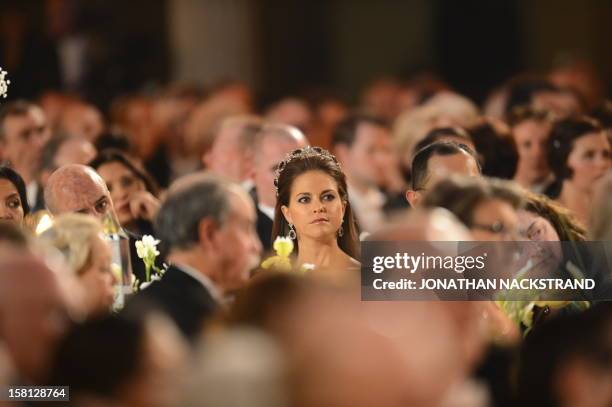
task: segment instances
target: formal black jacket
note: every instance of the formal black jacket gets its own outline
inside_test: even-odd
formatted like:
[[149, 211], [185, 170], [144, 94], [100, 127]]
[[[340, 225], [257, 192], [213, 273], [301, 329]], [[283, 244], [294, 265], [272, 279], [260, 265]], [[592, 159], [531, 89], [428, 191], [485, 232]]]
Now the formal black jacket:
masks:
[[272, 248], [272, 244], [271, 237], [272, 233], [273, 221], [264, 213], [257, 207], [257, 222], [256, 226], [258, 235], [263, 247], [264, 253], [270, 251]]
[[210, 292], [197, 280], [175, 266], [170, 266], [161, 279], [156, 281], [129, 300], [123, 312], [131, 313], [146, 312], [155, 309], [164, 312], [169, 318], [175, 322], [180, 331], [184, 334], [186, 338], [192, 341], [197, 338], [205, 322], [214, 314], [218, 307]]

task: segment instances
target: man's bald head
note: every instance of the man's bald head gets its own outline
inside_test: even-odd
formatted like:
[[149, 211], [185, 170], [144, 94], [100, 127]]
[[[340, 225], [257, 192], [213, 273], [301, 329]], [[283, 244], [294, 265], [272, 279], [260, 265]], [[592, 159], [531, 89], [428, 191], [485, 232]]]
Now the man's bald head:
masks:
[[49, 178], [44, 192], [45, 202], [49, 211], [55, 215], [65, 213], [77, 212], [91, 215], [101, 219], [108, 213], [114, 213], [112, 201], [107, 187], [103, 179], [92, 168], [82, 165], [73, 164], [61, 167], [54, 172]]

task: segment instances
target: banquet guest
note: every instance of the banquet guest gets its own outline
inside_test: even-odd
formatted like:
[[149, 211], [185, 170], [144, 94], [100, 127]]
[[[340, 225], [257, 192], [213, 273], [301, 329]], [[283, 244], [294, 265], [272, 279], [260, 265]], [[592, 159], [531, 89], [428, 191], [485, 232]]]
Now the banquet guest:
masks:
[[560, 195], [555, 199], [558, 203], [572, 211], [579, 221], [585, 225], [589, 225], [589, 217], [593, 195], [593, 185], [611, 169], [611, 150], [610, 141], [598, 123], [586, 117], [578, 117], [565, 119], [555, 123], [548, 142], [547, 153], [549, 163], [557, 181], [561, 186]]
[[20, 174], [26, 185], [28, 202], [32, 208], [35, 204], [38, 194], [42, 194], [42, 190], [37, 181], [40, 162], [43, 147], [51, 136], [51, 131], [47, 123], [44, 113], [40, 107], [26, 101], [20, 100], [3, 106], [0, 110], [0, 161], [7, 163]]
[[319, 147], [307, 147], [303, 149], [294, 150], [288, 158], [280, 164], [276, 184], [278, 196], [275, 209], [275, 218], [273, 228], [273, 236], [288, 236], [293, 239], [296, 248], [298, 267], [306, 263], [314, 265], [315, 269], [340, 278], [350, 276], [349, 270], [359, 267], [359, 244], [356, 225], [353, 216], [347, 188], [346, 178], [334, 156]]
[[226, 296], [243, 286], [249, 279], [251, 270], [258, 265], [261, 246], [255, 230], [256, 214], [251, 198], [239, 185], [220, 180], [208, 174], [192, 174], [179, 179], [172, 184], [156, 219], [156, 228], [159, 238], [167, 244], [168, 252], [167, 260], [170, 266], [160, 280], [154, 282], [128, 302], [127, 308], [136, 307], [144, 303], [154, 305], [169, 316], [187, 338], [194, 340], [201, 332], [204, 323], [218, 310], [224, 306]]
[[295, 127], [281, 124], [268, 124], [263, 126], [262, 130], [258, 133], [254, 151], [255, 158], [254, 163], [254, 179], [256, 191], [257, 219], [257, 232], [265, 252], [270, 250], [272, 241], [272, 228], [274, 217], [274, 210], [276, 202], [276, 190], [274, 184], [274, 180], [277, 168], [280, 162], [284, 160], [289, 153], [298, 148], [306, 147], [309, 143], [303, 133]]
[[25, 216], [27, 216], [30, 210], [26, 195], [26, 189], [24, 181], [19, 174], [9, 167], [0, 166], [0, 221], [9, 221], [18, 224], [22, 224]]
[[57, 215], [64, 213], [77, 212], [93, 216], [101, 220], [109, 214], [116, 219], [116, 215], [111, 197], [105, 182], [94, 169], [88, 166], [76, 164], [71, 164], [60, 168], [53, 172], [49, 178], [45, 190], [45, 202], [48, 209], [52, 214]]
[[225, 177], [230, 181], [240, 183], [248, 192], [253, 186], [253, 146], [256, 135], [260, 130], [262, 124], [261, 119], [256, 116], [246, 115], [229, 116], [221, 122], [214, 136], [214, 140], [210, 148], [206, 151], [202, 157], [202, 161], [206, 169], [211, 171], [217, 175]]
[[[385, 219], [384, 208], [387, 198], [380, 188], [385, 184], [386, 178], [387, 163], [392, 157], [391, 135], [388, 126], [383, 120], [373, 116], [365, 115], [352, 115], [340, 122], [333, 133], [332, 148], [345, 174], [348, 188], [347, 193], [350, 198], [351, 205], [354, 209], [354, 215], [360, 227], [360, 231], [371, 232], [382, 225]], [[399, 174], [399, 168], [395, 169]]]
[[105, 124], [101, 113], [95, 106], [79, 101], [73, 101], [66, 106], [59, 117], [59, 131], [74, 137], [81, 138], [92, 143], [103, 133]]
[[452, 142], [437, 142], [426, 146], [417, 152], [412, 160], [411, 171], [411, 187], [406, 193], [406, 198], [412, 207], [416, 207], [420, 205], [424, 194], [432, 188], [436, 183], [452, 174], [474, 177], [480, 176], [481, 172], [480, 166], [476, 157], [471, 149], [463, 144], [459, 144]]
[[[49, 177], [45, 191], [45, 200], [48, 210], [54, 215], [76, 212], [91, 215], [102, 221], [108, 217], [119, 222], [112, 198], [106, 183], [95, 170], [87, 166], [74, 164], [62, 167], [57, 170]], [[132, 232], [129, 229], [125, 231], [129, 239], [132, 274], [142, 283], [146, 280], [144, 262], [139, 260], [136, 252], [135, 241], [142, 239], [140, 234]], [[153, 210], [148, 206], [146, 210]]]
[[528, 107], [514, 110], [510, 116], [510, 124], [512, 129], [512, 133], [519, 157], [517, 169], [514, 175], [514, 181], [525, 188], [533, 191], [539, 193], [543, 192], [549, 184], [553, 181], [554, 177], [550, 170], [546, 155], [546, 149], [547, 143], [552, 127], [552, 120], [551, 115], [547, 112], [542, 110], [538, 111]]
[[42, 241], [47, 242], [61, 252], [70, 271], [76, 276], [78, 281], [84, 289], [85, 299], [84, 307], [86, 315], [91, 316], [99, 314], [109, 313], [114, 300], [114, 285], [116, 281], [111, 271], [111, 248], [102, 236], [102, 225], [94, 218], [76, 213], [61, 215], [54, 219], [53, 226], [45, 231], [40, 237]]
[[423, 200], [423, 207], [442, 207], [448, 209], [464, 223], [470, 230], [475, 240], [480, 241], [511, 241], [517, 239], [519, 222], [517, 211], [523, 206], [523, 196], [517, 186], [509, 182], [496, 179], [452, 177], [438, 182]]
[[516, 146], [509, 127], [503, 121], [490, 118], [486, 118], [483, 122], [467, 129], [474, 143], [482, 169], [482, 174], [485, 176], [506, 179], [512, 179], [516, 171], [518, 163], [518, 154]]
[[139, 163], [120, 151], [114, 150], [104, 150], [88, 164], [96, 170], [105, 182], [109, 191], [120, 225], [131, 232], [141, 236], [145, 234], [153, 234], [153, 222], [161, 203], [158, 198], [159, 191], [153, 179]]
[[545, 196], [525, 191], [525, 210], [519, 215], [521, 224], [521, 234], [530, 240], [543, 241], [586, 241], [586, 230], [581, 226], [567, 209], [559, 205]]

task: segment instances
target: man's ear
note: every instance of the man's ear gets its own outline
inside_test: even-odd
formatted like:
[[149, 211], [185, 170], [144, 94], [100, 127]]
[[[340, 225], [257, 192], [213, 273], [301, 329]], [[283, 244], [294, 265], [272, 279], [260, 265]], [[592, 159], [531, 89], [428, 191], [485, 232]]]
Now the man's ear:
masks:
[[282, 204], [281, 209], [282, 213], [285, 218], [285, 219], [289, 224], [293, 224], [292, 219], [287, 206], [283, 205]]
[[413, 208], [418, 206], [422, 198], [422, 194], [420, 192], [412, 190], [408, 189], [410, 190], [407, 190], [405, 195], [406, 199]]
[[215, 237], [218, 231], [219, 227], [218, 223], [212, 218], [205, 218], [201, 219], [198, 225], [198, 233], [200, 247], [201, 246], [205, 248], [210, 248], [213, 246]]

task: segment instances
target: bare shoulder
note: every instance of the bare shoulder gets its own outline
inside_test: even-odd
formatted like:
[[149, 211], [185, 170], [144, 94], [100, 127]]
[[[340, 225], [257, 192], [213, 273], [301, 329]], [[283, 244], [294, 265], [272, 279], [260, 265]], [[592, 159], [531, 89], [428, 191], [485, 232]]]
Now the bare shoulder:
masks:
[[360, 269], [361, 267], [361, 263], [357, 260], [347, 255], [348, 259], [349, 268], [353, 268]]

